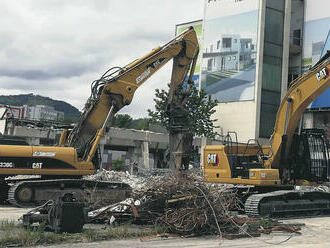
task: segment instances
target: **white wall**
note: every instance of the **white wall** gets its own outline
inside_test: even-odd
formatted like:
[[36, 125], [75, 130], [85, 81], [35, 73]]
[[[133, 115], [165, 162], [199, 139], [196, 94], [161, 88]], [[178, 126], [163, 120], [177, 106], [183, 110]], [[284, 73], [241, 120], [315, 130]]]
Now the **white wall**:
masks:
[[243, 102], [238, 102], [220, 103], [216, 108], [216, 113], [213, 118], [219, 119], [215, 124], [216, 126], [220, 126], [220, 129], [215, 130], [222, 135], [226, 135], [228, 131], [233, 131], [237, 132], [238, 136], [238, 142], [246, 142], [250, 139], [255, 139], [256, 119], [256, 109], [254, 101], [245, 101]]

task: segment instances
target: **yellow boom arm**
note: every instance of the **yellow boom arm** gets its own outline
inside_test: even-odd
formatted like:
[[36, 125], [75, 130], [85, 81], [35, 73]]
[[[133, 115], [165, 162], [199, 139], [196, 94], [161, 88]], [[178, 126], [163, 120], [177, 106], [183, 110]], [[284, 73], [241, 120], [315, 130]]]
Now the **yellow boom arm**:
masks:
[[198, 53], [199, 48], [196, 34], [193, 28], [189, 29], [166, 44], [161, 47], [156, 48], [146, 55], [122, 68], [120, 68], [115, 72], [110, 75], [104, 75], [92, 84], [92, 94], [87, 103], [84, 111], [77, 125], [70, 134], [65, 144], [67, 146], [74, 147], [77, 149], [79, 158], [85, 160], [90, 160], [94, 153], [97, 145], [100, 139], [100, 135], [104, 130], [97, 135], [97, 133], [101, 128], [104, 129], [107, 120], [112, 119], [107, 117], [112, 106], [114, 107], [112, 112], [110, 113], [110, 117], [126, 105], [130, 104], [137, 88], [169, 61], [173, 58], [173, 64], [172, 75], [170, 85], [170, 97], [178, 85], [184, 82], [190, 68], [194, 70], [195, 63]]
[[321, 94], [330, 86], [330, 52], [329, 52], [308, 72], [295, 80], [282, 101], [278, 111], [274, 129], [271, 139], [272, 156], [265, 163], [265, 168], [280, 168], [280, 158], [282, 153], [286, 159], [290, 151], [293, 135], [301, 117], [306, 108]]

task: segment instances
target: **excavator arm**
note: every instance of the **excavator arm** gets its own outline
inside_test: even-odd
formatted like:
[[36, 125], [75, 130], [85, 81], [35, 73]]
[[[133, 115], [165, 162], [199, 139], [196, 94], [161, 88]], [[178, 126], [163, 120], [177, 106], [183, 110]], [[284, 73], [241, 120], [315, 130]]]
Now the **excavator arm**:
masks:
[[[92, 87], [92, 93], [86, 104], [84, 111], [77, 125], [71, 132], [66, 140], [65, 145], [77, 149], [79, 159], [86, 160], [90, 160], [94, 153], [99, 141], [103, 134], [106, 125], [113, 115], [126, 105], [130, 104], [137, 88], [168, 62], [173, 58], [173, 64], [172, 75], [170, 85], [169, 98], [172, 99], [177, 86], [183, 83], [190, 68], [193, 73], [199, 49], [198, 42], [194, 29], [192, 27], [166, 44], [153, 50], [141, 58], [121, 68], [116, 67], [114, 73], [110, 68], [100, 79], [93, 82]], [[192, 79], [192, 72], [189, 78]]]
[[274, 129], [271, 139], [271, 145], [272, 155], [265, 163], [265, 168], [285, 168], [286, 164], [284, 160], [288, 157], [294, 133], [303, 114], [303, 113], [309, 105], [330, 86], [330, 50], [311, 70], [294, 81], [282, 101], [278, 111]]

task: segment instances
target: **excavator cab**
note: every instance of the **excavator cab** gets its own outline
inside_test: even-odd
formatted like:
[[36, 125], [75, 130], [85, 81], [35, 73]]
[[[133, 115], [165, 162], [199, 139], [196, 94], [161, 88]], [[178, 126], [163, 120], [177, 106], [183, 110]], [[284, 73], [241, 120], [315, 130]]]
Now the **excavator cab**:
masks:
[[273, 186], [280, 185], [279, 170], [277, 169], [266, 168], [264, 162], [271, 153], [269, 147], [261, 146], [258, 141], [252, 139], [245, 143], [239, 143], [235, 132], [228, 132], [228, 133], [222, 145], [214, 146], [215, 145], [205, 146], [204, 151], [204, 156], [203, 169], [205, 180], [211, 182], [252, 185], [267, 186]]

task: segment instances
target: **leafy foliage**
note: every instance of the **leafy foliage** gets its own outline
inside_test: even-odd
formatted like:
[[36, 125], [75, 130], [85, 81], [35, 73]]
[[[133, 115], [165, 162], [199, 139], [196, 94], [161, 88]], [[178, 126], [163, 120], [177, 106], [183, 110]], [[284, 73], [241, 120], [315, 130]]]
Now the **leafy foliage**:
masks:
[[135, 123], [133, 127], [132, 127], [133, 129], [142, 130], [149, 130], [149, 123], [151, 121], [147, 118], [142, 118], [134, 120], [134, 124]]
[[119, 158], [112, 161], [111, 169], [115, 171], [121, 171], [125, 170], [125, 166], [124, 161], [122, 158]]
[[[204, 90], [199, 90], [194, 86], [189, 84], [184, 90], [182, 86], [176, 91], [176, 98], [178, 103], [183, 103], [184, 119], [185, 126], [188, 130], [188, 132], [198, 136], [204, 136], [214, 138], [217, 133], [213, 130], [215, 129], [214, 123], [217, 119], [211, 119], [211, 117], [215, 112], [214, 108], [218, 102], [217, 100], [213, 100]], [[156, 89], [155, 98], [154, 97], [155, 107], [155, 112], [148, 109], [148, 113], [151, 118], [151, 122], [161, 123], [169, 132], [172, 126], [171, 119], [172, 114], [169, 110], [169, 95], [167, 91], [163, 90]]]
[[116, 114], [111, 122], [111, 126], [113, 127], [126, 128], [131, 128], [133, 120], [132, 117], [127, 114]]
[[116, 114], [110, 124], [111, 127], [126, 128], [130, 129], [143, 130], [149, 130], [149, 119], [147, 118], [133, 119], [130, 115], [126, 114]]

